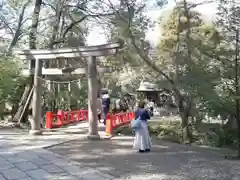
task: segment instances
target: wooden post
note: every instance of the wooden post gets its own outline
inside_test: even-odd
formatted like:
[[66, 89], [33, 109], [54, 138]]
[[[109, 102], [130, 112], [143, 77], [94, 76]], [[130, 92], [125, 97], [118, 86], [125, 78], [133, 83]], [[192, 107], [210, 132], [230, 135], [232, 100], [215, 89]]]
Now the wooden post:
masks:
[[51, 111], [47, 111], [49, 112], [46, 112], [46, 127], [45, 125], [46, 129], [52, 129], [53, 119], [53, 113]]
[[97, 105], [96, 107], [97, 98], [98, 86], [97, 73], [96, 56], [93, 56], [89, 58], [88, 63], [88, 116], [89, 126], [88, 139], [100, 139], [100, 135], [98, 133], [98, 129], [97, 110]]
[[29, 132], [29, 134], [36, 135], [40, 135], [42, 134], [41, 129], [41, 113], [42, 109], [41, 104], [41, 94], [42, 92], [41, 81], [39, 78], [42, 74], [42, 60], [38, 59], [36, 59], [35, 69], [34, 80], [34, 90], [33, 95], [32, 108], [33, 118], [34, 119], [30, 120], [31, 125], [31, 129]]

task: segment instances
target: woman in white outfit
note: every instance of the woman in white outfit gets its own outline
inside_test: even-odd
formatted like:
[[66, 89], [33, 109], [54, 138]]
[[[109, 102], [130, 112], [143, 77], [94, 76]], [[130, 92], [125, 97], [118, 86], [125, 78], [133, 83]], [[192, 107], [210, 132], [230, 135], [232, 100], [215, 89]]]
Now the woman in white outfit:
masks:
[[150, 118], [149, 111], [144, 108], [145, 104], [145, 102], [140, 102], [137, 109], [135, 113], [136, 116], [136, 120], [139, 116], [140, 117], [141, 123], [141, 127], [135, 130], [135, 134], [134, 145], [133, 144], [134, 149], [136, 149], [141, 153], [146, 152], [150, 152], [151, 146], [151, 142], [148, 129], [148, 124], [147, 122]]

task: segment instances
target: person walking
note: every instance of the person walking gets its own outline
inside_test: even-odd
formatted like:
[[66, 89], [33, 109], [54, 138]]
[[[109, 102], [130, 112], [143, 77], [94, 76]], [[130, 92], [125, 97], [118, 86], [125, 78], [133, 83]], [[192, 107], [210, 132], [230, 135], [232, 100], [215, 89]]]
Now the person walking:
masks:
[[143, 102], [139, 102], [137, 110], [135, 112], [136, 119], [138, 119], [138, 117], [141, 121], [141, 125], [140, 128], [134, 130], [135, 132], [135, 136], [133, 146], [133, 148], [138, 150], [141, 153], [146, 152], [150, 152], [151, 146], [152, 145], [151, 140], [149, 135], [148, 126], [148, 122], [147, 122], [150, 118], [150, 117], [149, 113], [147, 109], [145, 109], [145, 102], [141, 101]]
[[155, 104], [153, 100], [150, 100], [149, 102], [149, 106], [150, 116], [153, 116], [154, 108], [154, 104]]
[[106, 118], [110, 108], [110, 98], [108, 94], [108, 91], [107, 93], [103, 94], [102, 98], [102, 102], [103, 114], [104, 121], [103, 122], [105, 126], [106, 124]]
[[101, 96], [98, 96], [97, 101], [97, 109], [98, 121], [101, 122], [102, 114], [102, 101], [100, 97]]

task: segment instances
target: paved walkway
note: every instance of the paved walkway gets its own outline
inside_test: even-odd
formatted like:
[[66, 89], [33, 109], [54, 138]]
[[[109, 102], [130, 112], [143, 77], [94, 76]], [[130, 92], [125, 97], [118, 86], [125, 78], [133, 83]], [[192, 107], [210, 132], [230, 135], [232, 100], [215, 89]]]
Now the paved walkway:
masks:
[[[119, 136], [111, 139], [105, 139], [98, 141], [86, 141], [84, 134], [87, 130], [87, 124], [83, 123], [68, 129], [62, 129], [61, 132], [46, 132], [43, 136], [35, 137], [18, 132], [0, 131], [0, 141], [1, 145], [0, 154], [0, 180], [98, 180], [240, 180], [240, 161], [229, 161], [224, 159], [218, 150], [212, 150], [181, 145], [162, 142], [154, 142], [153, 152], [145, 154], [140, 154], [132, 150], [132, 137]], [[103, 138], [103, 132], [100, 132]]]
[[113, 180], [240, 180], [240, 161], [233, 161], [225, 160], [223, 154], [223, 150], [211, 148], [202, 148], [163, 142], [159, 141], [157, 142], [153, 142], [154, 146], [153, 147], [152, 152], [144, 154], [137, 153], [132, 149], [133, 137], [119, 136], [111, 139], [98, 141], [92, 143], [88, 141], [79, 139], [71, 141], [49, 148], [51, 151], [64, 156], [79, 163], [86, 168], [92, 168], [101, 172], [104, 174], [109, 174], [114, 177]]
[[55, 145], [64, 142], [75, 139], [85, 139], [85, 135], [82, 134], [82, 132], [86, 131], [87, 125], [84, 123], [79, 125], [73, 129], [66, 129], [61, 132], [47, 132], [42, 136], [35, 137], [31, 136], [28, 136], [27, 132], [23, 133], [19, 131], [15, 131], [9, 132], [9, 130], [0, 130], [0, 142], [1, 146], [0, 153], [0, 180], [45, 180], [43, 179], [52, 180], [108, 180], [113, 178], [110, 176], [90, 168], [86, 169], [80, 164], [71, 162], [63, 157], [66, 156], [61, 156], [51, 152], [42, 148]]

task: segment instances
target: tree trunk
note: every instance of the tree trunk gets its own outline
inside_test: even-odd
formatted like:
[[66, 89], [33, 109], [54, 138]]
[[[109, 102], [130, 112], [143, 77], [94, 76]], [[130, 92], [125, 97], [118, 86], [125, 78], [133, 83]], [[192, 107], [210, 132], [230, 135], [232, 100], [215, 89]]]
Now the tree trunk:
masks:
[[11, 120], [15, 119], [14, 118], [14, 116], [17, 112], [18, 108], [18, 104], [13, 104], [12, 107], [10, 114], [11, 112]]
[[[53, 49], [54, 47], [57, 48], [56, 46], [58, 46], [61, 44], [57, 44], [55, 43], [57, 40], [58, 39], [60, 26], [62, 14], [62, 10], [63, 4], [62, 6], [62, 1], [59, 1], [56, 6], [55, 18], [55, 22], [52, 29], [52, 34], [49, 45], [49, 49]], [[57, 99], [56, 99], [58, 95], [59, 91], [58, 84], [54, 83], [51, 82], [49, 91], [55, 93], [55, 99], [51, 100], [54, 101], [51, 103], [52, 107], [51, 108], [53, 112], [57, 111], [56, 104], [57, 106]], [[49, 68], [49, 67], [54, 68], [60, 68], [60, 66], [59, 65], [61, 60], [53, 60], [51, 61], [47, 61], [46, 63], [46, 67]]]
[[182, 129], [182, 140], [184, 144], [189, 144], [191, 141], [190, 137], [189, 128], [188, 116], [183, 115], [182, 117], [181, 115], [182, 123], [181, 125]]
[[[33, 78], [32, 74], [29, 78], [29, 84], [27, 85], [26, 86], [20, 102], [19, 105], [19, 107], [16, 114], [15, 115], [13, 120], [21, 122], [23, 120], [28, 119], [28, 111], [31, 100], [28, 103], [27, 100], [33, 86]], [[29, 34], [29, 48], [32, 49], [36, 49], [37, 27], [38, 29], [39, 16], [42, 3], [42, 0], [36, 0], [33, 14], [32, 19], [32, 23], [31, 30]], [[30, 61], [30, 65], [31, 69], [35, 68], [35, 60], [31, 60], [33, 61]], [[25, 110], [24, 109], [24, 105], [27, 103]], [[24, 115], [21, 117], [22, 113]]]
[[29, 36], [29, 45], [30, 49], [36, 49], [36, 44], [37, 34], [37, 30], [39, 22], [39, 16], [41, 8], [42, 2], [42, 0], [36, 0], [35, 3], [34, 11], [33, 14], [32, 19], [32, 23], [31, 30]]
[[236, 120], [237, 128], [237, 155], [239, 159], [240, 157], [240, 111], [239, 107], [240, 109], [239, 89], [239, 72], [238, 74], [239, 64], [238, 60], [239, 52], [239, 46], [238, 48], [239, 40], [239, 30], [236, 30], [236, 48], [235, 52], [236, 50], [235, 59], [235, 69], [234, 67], [235, 73], [235, 96], [236, 94], [235, 103]]
[[190, 136], [189, 127], [189, 115], [188, 108], [185, 108], [183, 104], [183, 101], [181, 101], [179, 106], [179, 110], [181, 119], [182, 137], [182, 143], [187, 144], [189, 144], [191, 140]]
[[179, 111], [181, 119], [182, 135], [182, 142], [186, 144], [192, 143], [191, 142], [191, 137], [189, 129], [189, 122], [190, 112], [192, 108], [192, 99], [188, 96], [187, 95], [185, 96], [181, 94], [178, 90], [175, 90], [175, 97], [177, 101], [177, 104]]
[[[13, 122], [20, 122], [25, 120], [28, 114], [28, 106], [25, 111], [26, 112], [23, 112], [24, 108], [24, 106], [26, 103], [29, 95], [31, 91], [32, 86], [31, 84], [32, 82], [28, 84], [25, 87], [25, 89], [23, 93], [19, 104], [16, 113], [13, 118]], [[23, 113], [24, 113], [22, 117], [21, 119], [22, 112]]]

